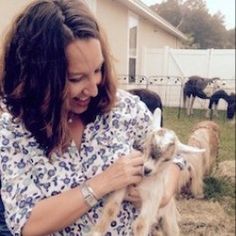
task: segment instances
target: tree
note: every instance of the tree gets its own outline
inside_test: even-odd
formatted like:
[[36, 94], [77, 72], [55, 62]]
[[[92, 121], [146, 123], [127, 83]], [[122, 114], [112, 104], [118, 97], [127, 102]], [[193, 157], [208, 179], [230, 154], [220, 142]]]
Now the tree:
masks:
[[231, 49], [235, 49], [235, 28], [233, 29], [231, 29], [227, 31], [226, 38], [227, 38], [226, 47], [224, 48]]
[[155, 4], [154, 6], [150, 7], [155, 11], [162, 17], [168, 21], [174, 26], [187, 35], [189, 38], [185, 45], [188, 48], [198, 48], [202, 49], [211, 48], [235, 48], [235, 30], [228, 32], [224, 25], [224, 16], [219, 12], [213, 15], [210, 14], [207, 8], [206, 4], [204, 0], [187, 0], [183, 1], [179, 0], [168, 0], [160, 4]]
[[[161, 16], [165, 16], [164, 18], [174, 26], [177, 27], [181, 21], [182, 15], [181, 11], [180, 6], [177, 0], [170, 0], [166, 2], [164, 2], [158, 6], [157, 11], [158, 9], [158, 14]], [[173, 16], [173, 12], [175, 12], [175, 13]]]

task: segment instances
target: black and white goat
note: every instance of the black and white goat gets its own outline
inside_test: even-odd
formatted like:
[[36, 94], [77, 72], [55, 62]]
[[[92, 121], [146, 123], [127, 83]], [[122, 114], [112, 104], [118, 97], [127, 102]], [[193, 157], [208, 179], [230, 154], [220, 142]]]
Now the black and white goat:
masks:
[[[156, 108], [160, 108], [160, 110], [163, 111], [163, 108], [162, 101], [159, 95], [155, 92], [149, 89], [143, 88], [137, 88], [135, 89], [131, 89], [127, 91], [131, 93], [132, 94], [137, 95], [140, 99], [140, 100], [144, 102], [149, 110], [150, 110], [153, 114]], [[163, 127], [163, 112], [162, 111], [161, 119], [161, 127]]]
[[229, 94], [224, 90], [217, 90], [210, 98], [210, 100], [207, 112], [206, 111], [206, 116], [207, 118], [211, 117], [211, 119], [213, 115], [218, 116], [218, 112], [217, 111], [219, 100], [221, 99], [225, 100], [227, 104], [227, 108], [226, 115], [228, 120], [231, 121], [234, 119], [236, 110], [236, 95], [235, 93], [231, 93]]
[[[176, 207], [174, 194], [166, 206], [160, 208], [161, 201], [165, 195], [166, 187], [170, 177], [167, 170], [170, 164], [172, 163], [175, 156], [180, 153], [197, 153], [202, 152], [205, 150], [183, 144], [179, 140], [174, 131], [160, 127], [161, 115], [161, 111], [158, 107], [154, 113], [153, 126], [144, 142], [144, 149], [143, 156], [144, 160], [143, 179], [141, 183], [137, 186], [141, 199], [141, 208], [138, 216], [133, 223], [132, 228], [134, 236], [148, 236], [151, 232], [153, 227], [159, 220], [161, 217], [162, 229], [166, 236], [179, 236], [179, 229], [177, 220], [178, 216], [178, 212]], [[101, 216], [91, 233], [92, 236], [101, 236], [105, 235], [108, 227], [114, 218], [118, 215], [121, 203], [123, 200], [126, 193], [126, 189], [121, 189], [111, 194], [108, 199], [105, 205]]]
[[202, 99], [210, 99], [211, 95], [219, 88], [218, 82], [215, 82], [220, 80], [221, 79], [217, 77], [209, 79], [200, 77], [201, 76], [190, 76], [188, 80], [184, 85], [183, 92], [183, 100], [184, 106], [187, 110], [187, 115], [189, 115], [193, 114], [193, 105], [196, 97], [198, 97]]

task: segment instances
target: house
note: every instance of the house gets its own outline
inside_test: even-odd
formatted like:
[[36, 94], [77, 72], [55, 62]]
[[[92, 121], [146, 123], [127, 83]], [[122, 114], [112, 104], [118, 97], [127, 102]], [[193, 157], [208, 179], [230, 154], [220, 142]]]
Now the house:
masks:
[[[163, 48], [167, 46], [171, 48], [180, 48], [183, 40], [186, 40], [186, 36], [158, 15], [143, 3], [139, 0], [86, 0], [103, 27], [107, 35], [108, 41], [110, 45], [111, 52], [115, 59], [115, 65], [117, 74], [122, 75], [129, 75], [129, 82], [134, 82], [136, 75], [142, 75], [144, 70], [144, 64], [145, 50], [148, 48]], [[0, 0], [0, 34], [4, 32], [11, 20], [20, 9], [26, 4], [33, 0]]]
[[137, 75], [144, 75], [145, 50], [149, 48], [163, 48], [167, 46], [171, 48], [179, 48], [182, 46], [182, 42], [187, 39], [185, 35], [153, 11], [140, 0], [88, 0], [89, 4], [104, 28], [106, 32], [113, 56], [116, 59], [115, 64], [117, 73], [121, 75], [129, 75], [129, 82], [133, 82]]

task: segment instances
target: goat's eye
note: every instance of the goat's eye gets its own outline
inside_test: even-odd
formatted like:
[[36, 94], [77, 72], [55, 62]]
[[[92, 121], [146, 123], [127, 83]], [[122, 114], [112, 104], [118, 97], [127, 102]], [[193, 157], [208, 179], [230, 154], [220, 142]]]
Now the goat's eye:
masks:
[[142, 152], [143, 153], [144, 152], [144, 148], [139, 146], [140, 147], [135, 147], [136, 150]]
[[153, 154], [151, 154], [151, 159], [155, 160], [156, 158], [157, 157]]
[[171, 142], [169, 145], [169, 147], [174, 146], [175, 142]]

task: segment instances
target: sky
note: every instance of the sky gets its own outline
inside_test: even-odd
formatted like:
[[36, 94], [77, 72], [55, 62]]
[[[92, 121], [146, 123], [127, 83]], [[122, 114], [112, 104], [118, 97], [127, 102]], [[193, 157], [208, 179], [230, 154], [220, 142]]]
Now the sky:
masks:
[[[219, 11], [225, 16], [224, 20], [225, 22], [225, 26], [227, 29], [231, 29], [235, 27], [235, 0], [205, 0], [206, 4], [210, 14], [213, 14], [218, 12]], [[140, 0], [144, 3], [149, 6], [150, 5], [152, 5], [156, 3], [160, 3], [164, 0]]]

